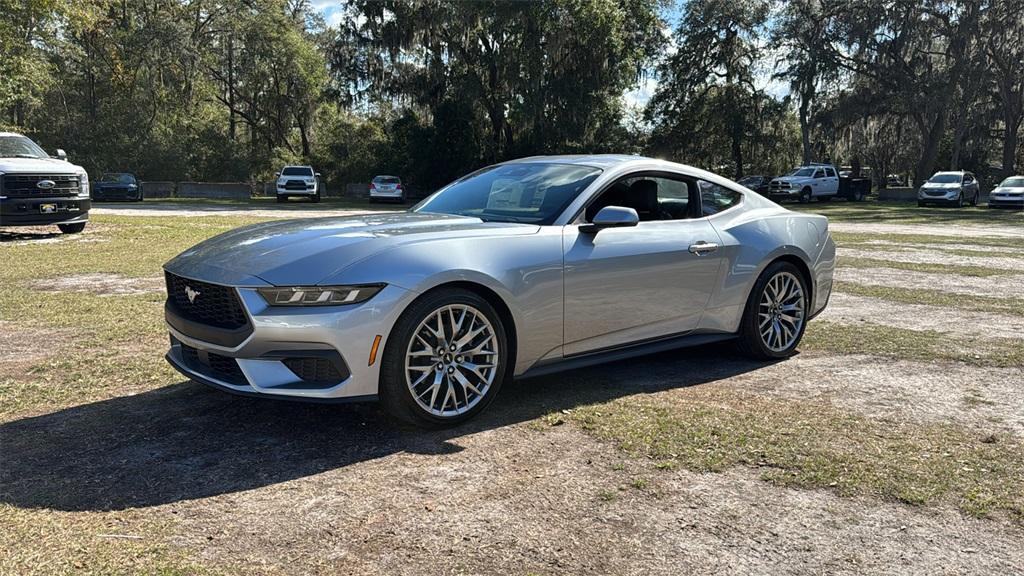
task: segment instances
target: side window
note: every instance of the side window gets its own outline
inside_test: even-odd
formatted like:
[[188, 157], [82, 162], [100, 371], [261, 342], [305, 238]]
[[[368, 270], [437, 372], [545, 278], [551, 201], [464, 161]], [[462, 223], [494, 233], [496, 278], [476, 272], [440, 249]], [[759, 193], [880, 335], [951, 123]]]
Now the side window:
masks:
[[830, 177], [836, 177], [836, 174], [833, 168], [829, 167], [826, 167], [825, 170], [827, 176]]
[[639, 216], [641, 222], [683, 219], [692, 217], [691, 199], [696, 200], [697, 194], [689, 182], [661, 176], [643, 175], [627, 177], [619, 180], [602, 192], [600, 196], [587, 207], [585, 214], [585, 220], [590, 223], [600, 209], [607, 206], [619, 206], [633, 208]]
[[699, 185], [701, 192], [701, 200], [702, 212], [704, 216], [709, 216], [720, 212], [739, 204], [742, 198], [742, 194], [733, 190], [719, 185], [704, 181], [699, 181]]
[[813, 178], [817, 179], [825, 177], [824, 176], [824, 172], [822, 169], [818, 169], [813, 173]]
[[971, 183], [975, 180], [974, 179], [973, 175], [969, 174], [965, 174], [964, 178], [964, 182], [967, 183]]

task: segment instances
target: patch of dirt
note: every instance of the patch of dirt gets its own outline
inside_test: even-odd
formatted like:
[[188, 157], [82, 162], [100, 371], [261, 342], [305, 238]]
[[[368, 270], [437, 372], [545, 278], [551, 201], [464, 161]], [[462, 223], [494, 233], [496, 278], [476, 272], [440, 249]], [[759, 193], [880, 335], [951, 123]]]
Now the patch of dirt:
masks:
[[11, 227], [4, 229], [0, 229], [0, 248], [25, 245], [48, 244], [67, 242], [106, 242], [110, 239], [95, 236], [97, 232], [102, 232], [105, 227], [101, 225], [97, 225], [90, 222], [83, 232], [75, 234], [65, 234], [59, 231], [56, 225], [42, 226]]
[[761, 394], [773, 394], [801, 400], [826, 400], [840, 407], [872, 417], [907, 420], [954, 423], [977, 431], [980, 438], [996, 430], [1024, 437], [1024, 368], [993, 368], [946, 362], [924, 363], [855, 355], [824, 355], [803, 353], [787, 361], [736, 376], [726, 383], [730, 386], [737, 386]]
[[870, 233], [883, 235], [892, 234], [898, 235], [914, 234], [969, 238], [978, 236], [1024, 238], [1024, 218], [1019, 225], [1008, 224], [1004, 225], [996, 224], [984, 225], [954, 224], [950, 223], [934, 224], [888, 223], [878, 222], [874, 223], [854, 222], [829, 222], [830, 230], [838, 232], [861, 233]]
[[[973, 520], [948, 510], [929, 511], [863, 499], [842, 498], [828, 492], [785, 489], [760, 482], [755, 471], [738, 468], [723, 474], [697, 474], [684, 471], [652, 472], [650, 463], [624, 462], [621, 453], [566, 425], [539, 432], [519, 427], [491, 430], [459, 438], [445, 457], [406, 452], [259, 491], [212, 498], [199, 511], [176, 506], [179, 517], [187, 516], [180, 543], [224, 564], [258, 566], [261, 573], [303, 574], [316, 565], [324, 573], [396, 574], [451, 573], [494, 574], [803, 574], [809, 570], [839, 574], [890, 572], [895, 565], [908, 573], [951, 572], [965, 574], [1007, 573], [1024, 566], [1024, 553], [1015, 544], [1024, 534], [999, 522]], [[648, 479], [649, 486], [641, 490], [629, 485], [634, 478]]]
[[0, 320], [0, 378], [18, 376], [24, 374], [25, 370], [38, 361], [70, 349], [74, 340], [74, 332], [48, 328], [31, 327], [17, 322]]
[[104, 273], [91, 273], [54, 278], [34, 280], [29, 283], [30, 288], [42, 291], [65, 292], [80, 292], [91, 293], [101, 296], [112, 296], [160, 292], [164, 290], [164, 279], [159, 277], [127, 277], [116, 274]]
[[1024, 317], [962, 310], [953, 308], [915, 304], [894, 303], [883, 299], [860, 296], [834, 291], [825, 310], [818, 318], [849, 324], [866, 322], [910, 330], [931, 330], [962, 336], [971, 336], [983, 339], [992, 338], [1014, 338], [1024, 340]]
[[837, 251], [841, 264], [843, 256], [850, 257], [869, 258], [911, 263], [978, 266], [998, 270], [1024, 271], [1024, 257], [1020, 258], [953, 255], [939, 251], [920, 250], [908, 248], [904, 250], [892, 251], [870, 250], [840, 247]]
[[915, 271], [890, 268], [860, 268], [839, 266], [835, 273], [836, 281], [878, 286], [914, 289], [928, 289], [973, 296], [982, 295], [987, 297], [1011, 299], [1022, 297], [1020, 291], [1024, 283], [1024, 275], [1013, 275], [981, 277]]
[[[984, 256], [988, 252], [999, 252], [1015, 254], [1020, 254], [1024, 259], [1024, 248], [1009, 246], [999, 246], [999, 247], [965, 243], [961, 244], [952, 243], [948, 244], [922, 243], [904, 243], [887, 240], [868, 240], [863, 243], [868, 244], [891, 248], [895, 250], [913, 249], [920, 250], [926, 250], [934, 252], [941, 252], [949, 250], [965, 250], [978, 252], [977, 256]], [[959, 255], [949, 255], [949, 259], [955, 259]]]

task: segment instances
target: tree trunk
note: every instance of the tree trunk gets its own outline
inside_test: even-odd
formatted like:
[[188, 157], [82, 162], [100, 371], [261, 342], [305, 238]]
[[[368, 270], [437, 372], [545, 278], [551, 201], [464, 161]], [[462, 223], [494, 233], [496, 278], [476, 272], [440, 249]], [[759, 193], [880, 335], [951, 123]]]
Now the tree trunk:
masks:
[[1019, 131], [1024, 115], [1021, 111], [1017, 111], [1011, 110], [1008, 106], [1004, 108], [1004, 117], [1005, 131], [1003, 139], [1002, 161], [1004, 178], [1016, 174], [1015, 167], [1016, 157], [1019, 138]]
[[808, 119], [809, 111], [809, 103], [802, 97], [799, 110], [799, 118], [802, 143], [802, 157], [803, 165], [808, 165], [811, 161], [812, 155], [809, 131], [809, 123]]
[[916, 165], [914, 177], [914, 184], [917, 188], [934, 173], [937, 162], [941, 140], [946, 124], [946, 118], [944, 113], [939, 113], [929, 126], [922, 118], [918, 122], [921, 133], [923, 145], [920, 157]]

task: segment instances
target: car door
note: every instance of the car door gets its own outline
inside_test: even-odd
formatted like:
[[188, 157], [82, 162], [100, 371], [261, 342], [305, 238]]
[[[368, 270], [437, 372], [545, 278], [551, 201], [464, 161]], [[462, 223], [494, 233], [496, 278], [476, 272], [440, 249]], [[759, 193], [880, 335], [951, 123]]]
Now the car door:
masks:
[[657, 181], [659, 211], [633, 227], [603, 229], [595, 233], [581, 233], [579, 224], [589, 221], [587, 211], [574, 223], [563, 228], [564, 276], [564, 319], [563, 354], [569, 356], [687, 332], [697, 327], [717, 279], [721, 262], [718, 234], [705, 217], [700, 216], [700, 198], [695, 181], [686, 182], [666, 175], [634, 174], [616, 182], [613, 187], [639, 178]]
[[825, 167], [825, 177], [823, 187], [826, 195], [834, 195], [838, 193], [839, 187], [839, 178], [834, 168], [832, 167]]

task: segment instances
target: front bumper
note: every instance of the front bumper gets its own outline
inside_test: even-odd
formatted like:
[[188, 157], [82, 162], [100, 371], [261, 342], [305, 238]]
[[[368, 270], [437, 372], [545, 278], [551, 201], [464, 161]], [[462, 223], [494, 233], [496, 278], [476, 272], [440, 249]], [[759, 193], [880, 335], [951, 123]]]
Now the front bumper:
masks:
[[[65, 197], [36, 197], [26, 198], [18, 197], [12, 198], [8, 197], [0, 199], [0, 226], [27, 226], [78, 223], [88, 221], [88, 212], [91, 207], [91, 200], [86, 197]], [[43, 207], [52, 207], [53, 211], [44, 212]]]
[[94, 187], [92, 191], [92, 196], [94, 201], [112, 201], [116, 200], [125, 201], [136, 201], [141, 199], [141, 188], [134, 189], [124, 188], [111, 188], [107, 189]]
[[1018, 195], [990, 196], [988, 200], [988, 207], [1024, 208], [1024, 195], [1016, 194]]
[[316, 188], [297, 188], [293, 187], [289, 188], [279, 186], [276, 189], [276, 194], [279, 195], [296, 196], [303, 195], [314, 196], [317, 192]]
[[[369, 301], [351, 306], [297, 308], [268, 306], [254, 288], [237, 288], [238, 293], [251, 324], [251, 332], [236, 346], [223, 346], [201, 339], [199, 333], [167, 316], [172, 345], [165, 358], [175, 369], [193, 380], [238, 394], [316, 401], [346, 401], [372, 399], [377, 395], [380, 366], [388, 336], [399, 314], [417, 294], [394, 286], [387, 286]], [[314, 381], [300, 377], [289, 365], [298, 359], [326, 358], [338, 368], [333, 377]], [[379, 334], [381, 338], [374, 361], [369, 361], [374, 340]], [[196, 361], [197, 355], [208, 362]]]

